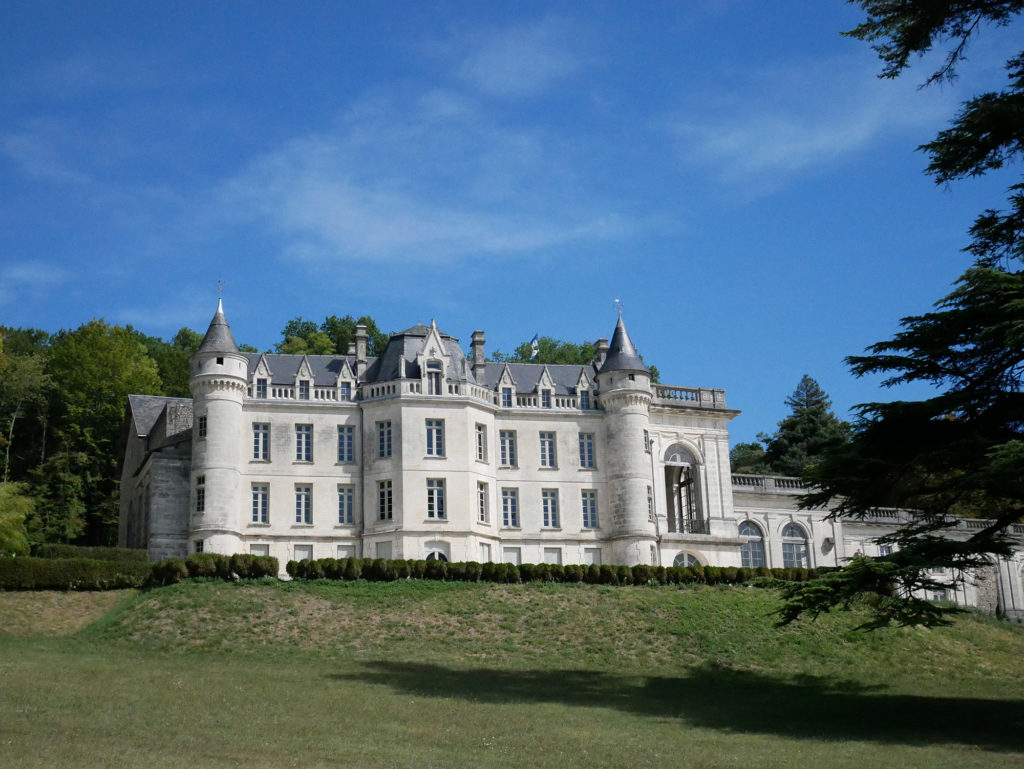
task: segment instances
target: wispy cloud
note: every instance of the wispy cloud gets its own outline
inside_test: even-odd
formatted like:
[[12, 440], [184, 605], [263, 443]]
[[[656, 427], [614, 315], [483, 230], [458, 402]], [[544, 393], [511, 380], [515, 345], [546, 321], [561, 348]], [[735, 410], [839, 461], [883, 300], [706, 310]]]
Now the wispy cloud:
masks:
[[360, 102], [329, 131], [296, 139], [254, 162], [224, 187], [219, 203], [229, 216], [242, 217], [268, 227], [280, 238], [289, 257], [315, 261], [375, 260], [432, 262], [475, 255], [511, 255], [578, 240], [602, 240], [621, 236], [631, 225], [610, 206], [595, 198], [581, 181], [571, 148], [539, 129], [521, 130], [497, 125], [465, 97], [446, 91], [434, 91], [418, 96], [381, 96]]
[[58, 266], [39, 261], [27, 261], [18, 263], [13, 262], [0, 269], [0, 307], [6, 307], [27, 299], [34, 299], [43, 293], [67, 281], [70, 276], [66, 270]]
[[53, 120], [33, 120], [19, 130], [0, 133], [0, 156], [5, 156], [28, 178], [49, 182], [80, 184], [90, 181], [90, 176], [74, 166], [67, 158], [67, 148], [74, 140], [62, 124]]
[[582, 67], [581, 59], [573, 49], [573, 44], [579, 40], [579, 25], [560, 18], [548, 17], [531, 23], [498, 30], [480, 31], [469, 34], [452, 45], [458, 60], [457, 71], [460, 78], [473, 87], [491, 96], [520, 98], [534, 95], [543, 91], [553, 84], [577, 73]]
[[748, 79], [731, 78], [723, 82], [720, 94], [692, 101], [670, 124], [669, 131], [676, 136], [682, 157], [689, 164], [710, 168], [720, 182], [729, 185], [777, 186], [793, 175], [811, 168], [826, 167], [884, 137], [909, 128], [933, 126], [951, 107], [948, 93], [916, 92], [916, 84], [910, 80], [880, 81], [861, 58], [800, 63], [765, 69]]

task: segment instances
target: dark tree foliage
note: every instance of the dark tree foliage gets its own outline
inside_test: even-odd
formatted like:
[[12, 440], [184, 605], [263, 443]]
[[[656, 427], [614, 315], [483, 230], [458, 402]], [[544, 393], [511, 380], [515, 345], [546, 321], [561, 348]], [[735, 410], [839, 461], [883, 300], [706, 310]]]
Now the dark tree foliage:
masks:
[[148, 336], [129, 327], [138, 337], [152, 360], [157, 364], [158, 372], [162, 385], [161, 394], [176, 397], [190, 397], [189, 382], [189, 358], [199, 348], [204, 335], [186, 327], [181, 328], [170, 342], [152, 336]]
[[[935, 387], [939, 394], [923, 401], [864, 404], [852, 441], [809, 469], [807, 476], [818, 488], [803, 500], [804, 506], [833, 505], [834, 514], [861, 518], [877, 507], [897, 507], [914, 511], [914, 522], [886, 538], [894, 552], [869, 564], [864, 558], [822, 580], [789, 590], [782, 620], [791, 621], [805, 612], [814, 616], [865, 594], [875, 595], [873, 627], [890, 623], [935, 625], [948, 622], [949, 608], [935, 606], [917, 597], [934, 584], [927, 569], [946, 566], [957, 574], [987, 566], [1010, 550], [1009, 527], [1024, 516], [1024, 185], [1019, 181], [1008, 189], [1008, 209], [984, 211], [975, 221], [967, 251], [975, 262], [931, 313], [904, 318], [896, 338], [872, 346], [866, 355], [847, 359], [856, 375], [883, 373], [887, 385], [921, 381]], [[849, 34], [874, 43], [884, 63], [882, 77], [897, 77], [912, 58], [947, 42], [951, 47], [941, 67], [928, 78], [929, 83], [954, 77], [969, 39], [986, 25], [1005, 25], [1019, 20], [1024, 2], [860, 1], [869, 18]], [[1008, 85], [1004, 90], [982, 94], [966, 102], [947, 129], [921, 148], [929, 157], [928, 171], [939, 184], [982, 174], [1020, 159], [1024, 149], [1024, 56], [1019, 52], [1007, 61]], [[980, 530], [958, 531], [958, 515], [987, 518]]]
[[275, 346], [275, 351], [280, 353], [301, 354], [347, 355], [350, 345], [355, 345], [357, 325], [365, 325], [367, 330], [367, 356], [380, 356], [386, 346], [390, 336], [381, 332], [373, 318], [367, 315], [356, 319], [349, 315], [342, 317], [330, 315], [320, 324], [297, 317], [288, 321], [282, 331], [282, 341]]
[[784, 401], [791, 410], [791, 414], [780, 422], [775, 434], [759, 436], [765, 444], [764, 460], [771, 473], [790, 476], [799, 476], [827, 450], [840, 446], [849, 439], [850, 426], [836, 417], [832, 410], [829, 398], [818, 382], [808, 375], [804, 375], [793, 393]]
[[736, 445], [730, 451], [730, 465], [732, 473], [759, 474], [767, 474], [771, 472], [766, 463], [764, 446], [760, 443], [752, 442], [744, 442]]

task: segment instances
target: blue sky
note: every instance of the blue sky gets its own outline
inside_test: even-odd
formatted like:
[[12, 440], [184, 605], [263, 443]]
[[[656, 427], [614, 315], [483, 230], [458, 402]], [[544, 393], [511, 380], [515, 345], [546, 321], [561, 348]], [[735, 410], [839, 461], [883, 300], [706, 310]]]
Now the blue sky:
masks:
[[980, 209], [1000, 205], [1011, 178], [999, 175], [940, 188], [922, 173], [926, 158], [914, 148], [934, 137], [966, 95], [1003, 85], [1002, 64], [1017, 29], [987, 30], [972, 48], [960, 81], [942, 88], [916, 89], [929, 71], [927, 59], [898, 81], [878, 80], [879, 63], [868, 45], [839, 36], [860, 18], [844, 1], [534, 2], [71, 3], [7, 0], [0, 8], [0, 323], [57, 331], [100, 317], [169, 339], [182, 325], [204, 330], [217, 305], [217, 279], [224, 279], [224, 306], [238, 340], [271, 348], [288, 318], [370, 314], [388, 332], [432, 319], [468, 347], [472, 330], [485, 329], [488, 349], [508, 351], [537, 333], [580, 342], [612, 334], [617, 298], [633, 340], [669, 384], [726, 388], [729, 404], [745, 412], [731, 424], [734, 443], [771, 430], [788, 412], [783, 402], [805, 372], [819, 380], [842, 417], [855, 403], [888, 397], [872, 379], [853, 380], [841, 361], [895, 332], [900, 317], [926, 311], [966, 266], [966, 231]]

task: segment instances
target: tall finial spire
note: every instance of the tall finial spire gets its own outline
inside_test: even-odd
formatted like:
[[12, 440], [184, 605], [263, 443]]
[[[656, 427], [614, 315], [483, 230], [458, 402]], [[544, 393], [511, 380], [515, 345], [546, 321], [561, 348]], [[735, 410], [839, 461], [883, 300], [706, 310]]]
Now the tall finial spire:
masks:
[[618, 311], [618, 315], [621, 319], [622, 312], [624, 305], [620, 299], [616, 298], [614, 301], [614, 305]]

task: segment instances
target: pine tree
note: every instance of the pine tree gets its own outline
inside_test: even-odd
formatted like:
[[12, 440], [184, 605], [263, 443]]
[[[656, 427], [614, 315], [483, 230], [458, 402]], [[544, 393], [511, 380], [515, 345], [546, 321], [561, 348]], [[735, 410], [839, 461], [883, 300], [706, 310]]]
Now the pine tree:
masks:
[[832, 411], [829, 398], [818, 382], [805, 374], [795, 390], [785, 401], [792, 413], [779, 423], [777, 431], [772, 436], [763, 435], [759, 436], [766, 446], [765, 462], [770, 471], [782, 475], [799, 476], [827, 450], [840, 446], [848, 440], [850, 429], [848, 424], [838, 419]]

